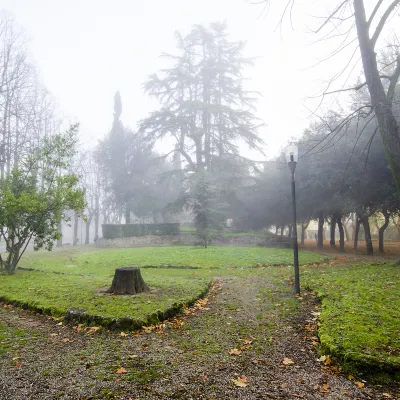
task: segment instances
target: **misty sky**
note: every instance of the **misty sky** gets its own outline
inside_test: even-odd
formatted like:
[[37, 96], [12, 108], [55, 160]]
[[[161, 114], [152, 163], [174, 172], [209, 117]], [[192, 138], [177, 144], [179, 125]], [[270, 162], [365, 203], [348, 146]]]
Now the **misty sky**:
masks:
[[[260, 132], [267, 145], [267, 155], [272, 156], [283, 146], [290, 137], [299, 135], [308, 124], [310, 113], [304, 106], [305, 100], [309, 108], [315, 109], [318, 100], [306, 100], [320, 91], [324, 81], [328, 80], [349, 55], [349, 51], [323, 65], [311, 68], [316, 61], [322, 58], [333, 44], [322, 43], [310, 44], [317, 38], [309, 33], [316, 15], [326, 15], [327, 7], [316, 1], [298, 1], [293, 13], [294, 31], [287, 18], [281, 28], [276, 29], [282, 9], [272, 7], [267, 11], [263, 5], [252, 4], [245, 0], [70, 0], [0, 0], [0, 8], [11, 12], [30, 37], [29, 48], [45, 85], [54, 96], [65, 116], [72, 121], [79, 121], [81, 125], [82, 142], [94, 143], [108, 132], [111, 126], [113, 110], [113, 96], [116, 90], [120, 90], [123, 102], [123, 122], [132, 127], [151, 110], [157, 107], [157, 102], [144, 95], [142, 85], [147, 76], [165, 65], [159, 56], [163, 51], [173, 53], [175, 49], [174, 31], [179, 30], [184, 34], [188, 32], [192, 24], [226, 21], [232, 39], [247, 41], [246, 56], [257, 57], [255, 67], [245, 71], [247, 89], [259, 90], [263, 96], [259, 101], [257, 115], [268, 125]], [[354, 79], [359, 76], [360, 66], [353, 71]], [[334, 99], [324, 107], [329, 108]]]

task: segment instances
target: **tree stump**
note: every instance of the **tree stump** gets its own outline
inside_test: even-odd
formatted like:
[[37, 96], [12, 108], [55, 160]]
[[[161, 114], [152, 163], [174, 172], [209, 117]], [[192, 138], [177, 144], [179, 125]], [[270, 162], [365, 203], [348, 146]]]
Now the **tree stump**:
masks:
[[106, 292], [121, 295], [128, 294], [132, 295], [147, 291], [149, 291], [149, 288], [144, 281], [141, 275], [140, 269], [136, 267], [123, 267], [115, 270], [114, 278], [110, 289]]

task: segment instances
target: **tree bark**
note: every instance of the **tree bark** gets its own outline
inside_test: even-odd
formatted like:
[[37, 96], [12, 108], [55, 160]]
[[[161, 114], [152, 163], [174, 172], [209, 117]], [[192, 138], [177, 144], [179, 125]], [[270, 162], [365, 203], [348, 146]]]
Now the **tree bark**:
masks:
[[107, 292], [119, 295], [129, 294], [130, 295], [137, 294], [142, 292], [149, 291], [149, 288], [144, 281], [141, 275], [140, 269], [136, 267], [123, 267], [115, 270], [114, 278], [111, 286]]
[[131, 221], [130, 216], [130, 209], [126, 208], [125, 213], [125, 222], [126, 224], [130, 224]]
[[350, 238], [346, 222], [342, 220], [341, 222], [344, 230], [345, 235], [345, 239], [347, 242], [350, 241]]
[[359, 217], [357, 213], [356, 217], [354, 235], [354, 245], [353, 247], [355, 250], [358, 249], [358, 243], [359, 233], [361, 222], [360, 218]]
[[[56, 247], [62, 247], [63, 243], [62, 236], [57, 240]], [[61, 235], [62, 233], [62, 221], [59, 221], [58, 227], [58, 231]]]
[[332, 248], [336, 248], [335, 239], [336, 220], [336, 216], [334, 215], [333, 214], [331, 218], [330, 229], [330, 247]]
[[383, 210], [382, 213], [384, 215], [385, 221], [383, 225], [379, 229], [379, 252], [384, 252], [384, 233], [388, 226], [389, 225], [390, 215], [386, 210]]
[[373, 248], [371, 235], [370, 228], [369, 220], [368, 216], [364, 215], [361, 219], [362, 224], [363, 224], [365, 236], [365, 240], [367, 249], [367, 254], [369, 255], [373, 255]]
[[[400, 139], [399, 126], [394, 116], [391, 102], [386, 94], [381, 80], [376, 58], [376, 54], [374, 49], [376, 40], [379, 35], [379, 29], [383, 29], [378, 24], [375, 31], [378, 36], [373, 35], [370, 39], [369, 32], [370, 25], [367, 21], [363, 0], [353, 0], [354, 6], [354, 13], [358, 39], [362, 62], [367, 84], [371, 99], [371, 105], [375, 112], [377, 119], [380, 133], [385, 149], [385, 150], [397, 189], [398, 194], [400, 198]], [[400, 60], [400, 55], [398, 61]]]
[[85, 244], [89, 244], [90, 242], [90, 227], [92, 219], [92, 216], [90, 216], [85, 223]]
[[73, 235], [73, 244], [75, 247], [78, 243], [78, 226], [79, 218], [77, 214], [74, 214], [74, 218]]
[[305, 224], [303, 223], [301, 223], [301, 244], [304, 245], [305, 241], [305, 232], [309, 225], [310, 221], [309, 219]]
[[319, 248], [323, 248], [323, 236], [324, 218], [323, 213], [321, 212], [318, 217], [318, 234], [317, 247]]
[[344, 234], [344, 230], [341, 218], [339, 217], [337, 217], [336, 221], [337, 221], [339, 232], [340, 240], [339, 238], [340, 248], [340, 252], [343, 253], [345, 252]]
[[[95, 199], [95, 230], [94, 241], [96, 242], [99, 238], [99, 229], [100, 211], [100, 205], [99, 194], [97, 191]], [[99, 190], [98, 188], [95, 190]]]
[[292, 224], [288, 225], [288, 238], [291, 239], [292, 237], [292, 225], [290, 225]]

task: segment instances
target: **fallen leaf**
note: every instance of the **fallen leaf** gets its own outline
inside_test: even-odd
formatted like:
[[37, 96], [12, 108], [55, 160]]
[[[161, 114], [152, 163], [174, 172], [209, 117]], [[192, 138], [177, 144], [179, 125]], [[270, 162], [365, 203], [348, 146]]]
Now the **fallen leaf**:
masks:
[[241, 353], [241, 351], [236, 348], [229, 350], [229, 354], [232, 355], [240, 355]]
[[21, 367], [22, 363], [23, 362], [18, 361], [16, 363], [15, 361], [15, 365], [18, 367]]
[[128, 372], [125, 368], [121, 367], [117, 369], [116, 372], [118, 374], [126, 374]]
[[65, 338], [61, 340], [62, 342], [67, 343], [65, 342], [70, 342], [72, 341], [68, 338]]
[[323, 384], [321, 388], [321, 391], [326, 392], [330, 391], [329, 390], [329, 385], [325, 384]]
[[121, 332], [120, 335], [121, 337], [125, 337], [129, 335], [128, 334], [123, 332]]
[[89, 334], [95, 333], [96, 332], [100, 330], [100, 327], [99, 327], [93, 326], [95, 327], [90, 327], [88, 331], [86, 332]]
[[354, 380], [354, 376], [350, 375], [348, 375], [348, 379], [350, 380]]
[[294, 361], [289, 358], [286, 358], [286, 357], [282, 360], [282, 364], [286, 365], [290, 365], [294, 364]]
[[58, 333], [52, 333], [51, 332], [50, 337], [54, 337], [58, 336]]
[[242, 376], [237, 379], [233, 379], [231, 380], [236, 386], [241, 387], [246, 387], [247, 385], [247, 378], [244, 376]]
[[383, 396], [387, 398], [393, 398], [391, 394], [387, 393], [383, 393]]
[[362, 388], [366, 385], [364, 383], [357, 381], [354, 382], [357, 387], [360, 388]]
[[252, 344], [253, 341], [251, 339], [247, 339], [247, 338], [243, 340], [245, 344], [245, 345], [249, 345]]

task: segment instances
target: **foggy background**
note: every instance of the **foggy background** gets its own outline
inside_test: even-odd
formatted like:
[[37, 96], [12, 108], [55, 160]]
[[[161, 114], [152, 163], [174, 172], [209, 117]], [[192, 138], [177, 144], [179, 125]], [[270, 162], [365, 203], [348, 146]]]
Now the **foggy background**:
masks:
[[[293, 29], [287, 16], [280, 26], [283, 4], [275, 3], [271, 8], [244, 0], [206, 0], [202, 1], [170, 0], [133, 1], [121, 0], [71, 0], [67, 2], [50, 0], [0, 0], [0, 8], [11, 12], [30, 38], [28, 47], [37, 66], [42, 80], [57, 102], [66, 119], [71, 122], [79, 121], [81, 125], [81, 142], [94, 144], [109, 130], [112, 123], [113, 95], [117, 89], [121, 92], [123, 103], [122, 121], [135, 129], [138, 121], [156, 106], [156, 101], [143, 94], [142, 85], [147, 76], [165, 65], [159, 56], [163, 52], [174, 53], [176, 45], [174, 32], [188, 33], [193, 24], [205, 24], [218, 21], [226, 21], [231, 40], [247, 41], [245, 56], [255, 58], [255, 66], [246, 70], [247, 89], [261, 92], [256, 115], [266, 123], [260, 134], [267, 144], [266, 149], [267, 156], [274, 157], [291, 136], [298, 136], [309, 122], [310, 112], [304, 105], [315, 111], [320, 99], [309, 99], [320, 92], [324, 84], [353, 49], [348, 49], [333, 59], [321, 65], [313, 66], [334, 48], [334, 41], [327, 50], [325, 43], [312, 44], [316, 39], [310, 30], [321, 20], [315, 16], [327, 16], [327, 1], [297, 2], [292, 13]], [[263, 160], [261, 155], [251, 153], [244, 149], [242, 154]], [[360, 67], [351, 72], [358, 77]], [[329, 99], [328, 108], [335, 99]]]

